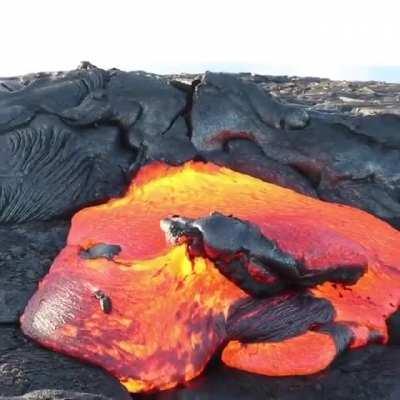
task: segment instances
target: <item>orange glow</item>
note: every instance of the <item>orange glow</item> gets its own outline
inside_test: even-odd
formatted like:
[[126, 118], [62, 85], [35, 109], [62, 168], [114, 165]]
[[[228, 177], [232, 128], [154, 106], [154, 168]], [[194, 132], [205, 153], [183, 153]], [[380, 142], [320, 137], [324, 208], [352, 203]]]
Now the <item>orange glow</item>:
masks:
[[272, 376], [288, 376], [313, 374], [327, 367], [333, 360], [337, 353], [336, 347], [332, 338], [325, 334], [313, 332], [308, 332], [300, 336], [288, 339], [275, 343], [255, 343], [243, 344], [237, 341], [231, 341], [225, 348], [222, 355], [223, 361], [229, 366], [256, 373]]
[[[157, 162], [142, 169], [123, 198], [82, 210], [74, 216], [66, 247], [55, 260], [50, 272], [40, 284], [38, 291], [30, 301], [21, 320], [24, 332], [45, 346], [101, 366], [118, 378], [132, 392], [166, 389], [189, 380], [200, 374], [218, 348], [227, 344], [223, 353], [223, 361], [233, 367], [275, 376], [314, 373], [326, 367], [336, 355], [333, 341], [328, 334], [312, 332], [277, 343], [242, 344], [236, 341], [226, 343], [226, 317], [231, 306], [248, 295], [220, 274], [211, 261], [201, 258], [189, 259], [185, 245], [174, 246], [168, 243], [159, 221], [174, 214], [197, 219], [214, 211], [234, 216], [258, 225], [264, 234], [278, 243], [280, 247], [313, 268], [319, 269], [340, 264], [350, 266], [361, 257], [368, 260], [368, 272], [353, 286], [326, 283], [310, 290], [313, 294], [331, 301], [336, 311], [336, 321], [350, 324], [354, 336], [353, 347], [367, 344], [369, 333], [374, 332], [387, 339], [385, 319], [398, 308], [400, 299], [400, 233], [387, 224], [364, 212], [347, 206], [326, 203], [227, 169], [208, 164], [191, 162], [179, 167], [170, 167]], [[79, 251], [95, 243], [118, 244], [123, 250], [112, 260], [79, 258]], [[112, 312], [105, 315], [93, 293], [100, 289], [112, 300]]]

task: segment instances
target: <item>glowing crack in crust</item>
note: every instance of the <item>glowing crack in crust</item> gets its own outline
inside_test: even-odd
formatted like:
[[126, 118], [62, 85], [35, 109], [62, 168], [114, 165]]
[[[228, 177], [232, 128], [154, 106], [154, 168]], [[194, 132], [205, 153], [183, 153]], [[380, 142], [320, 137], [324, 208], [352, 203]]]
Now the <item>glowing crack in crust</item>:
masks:
[[115, 376], [133, 393], [171, 388], [199, 375], [213, 355], [222, 348], [222, 360], [229, 366], [257, 373], [276, 376], [311, 374], [326, 368], [341, 350], [365, 345], [371, 341], [387, 342], [386, 319], [398, 309], [400, 297], [400, 232], [365, 212], [346, 206], [326, 203], [230, 170], [210, 164], [190, 162], [178, 167], [155, 163], [142, 168], [124, 197], [101, 205], [84, 209], [74, 216], [67, 243], [27, 306], [21, 320], [23, 331], [39, 343], [54, 350], [99, 365]]

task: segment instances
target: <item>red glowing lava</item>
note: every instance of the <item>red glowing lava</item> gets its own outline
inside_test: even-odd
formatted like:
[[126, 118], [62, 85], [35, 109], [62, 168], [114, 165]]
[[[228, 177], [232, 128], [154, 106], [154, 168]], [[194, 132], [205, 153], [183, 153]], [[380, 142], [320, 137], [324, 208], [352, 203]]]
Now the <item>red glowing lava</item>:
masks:
[[[123, 198], [83, 210], [74, 215], [67, 245], [56, 259], [50, 271], [29, 303], [21, 319], [23, 331], [44, 346], [101, 366], [115, 376], [132, 392], [166, 389], [189, 380], [200, 374], [217, 349], [224, 347], [222, 360], [230, 366], [258, 373], [277, 376], [314, 373], [326, 367], [338, 353], [334, 338], [314, 323], [300, 331], [281, 340], [245, 340], [231, 336], [230, 316], [237, 305], [249, 300], [249, 295], [219, 272], [212, 261], [205, 257], [190, 258], [186, 243], [170, 244], [160, 226], [161, 220], [176, 215], [197, 219], [216, 211], [255, 224], [266, 237], [276, 242], [281, 249], [304, 263], [311, 271], [339, 265], [351, 267], [358, 263], [367, 263], [368, 269], [354, 285], [327, 282], [313, 288], [296, 290], [306, 292], [317, 301], [323, 298], [330, 302], [334, 310], [333, 321], [347, 327], [352, 334], [351, 347], [365, 345], [371, 338], [387, 341], [386, 319], [398, 308], [400, 297], [400, 233], [387, 224], [364, 212], [350, 207], [323, 202], [227, 169], [208, 164], [190, 162], [180, 167], [171, 167], [158, 163], [143, 168]], [[286, 318], [292, 294], [285, 291], [275, 302], [253, 299], [248, 307], [260, 307], [262, 316], [273, 308], [276, 318]], [[121, 250], [110, 256], [82, 257], [82, 253], [101, 243], [119, 245]], [[251, 327], [252, 312], [250, 308], [245, 317]], [[259, 271], [252, 269], [253, 276], [261, 281]], [[244, 323], [236, 317], [235, 324]]]

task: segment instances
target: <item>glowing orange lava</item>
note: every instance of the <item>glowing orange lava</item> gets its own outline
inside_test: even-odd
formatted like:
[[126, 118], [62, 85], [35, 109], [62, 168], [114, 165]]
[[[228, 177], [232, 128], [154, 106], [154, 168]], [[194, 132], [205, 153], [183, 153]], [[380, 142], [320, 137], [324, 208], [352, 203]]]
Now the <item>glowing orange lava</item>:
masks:
[[[354, 286], [327, 283], [308, 290], [315, 296], [328, 299], [336, 311], [335, 321], [345, 323], [353, 331], [352, 347], [365, 345], [372, 336], [387, 339], [386, 318], [398, 308], [400, 299], [400, 233], [385, 223], [362, 211], [341, 205], [326, 203], [227, 169], [208, 164], [190, 162], [180, 167], [171, 167], [158, 163], [143, 168], [123, 198], [83, 210], [74, 215], [67, 245], [56, 259], [50, 271], [29, 303], [21, 320], [24, 332], [45, 346], [101, 366], [114, 375], [132, 392], [166, 389], [189, 380], [200, 374], [217, 349], [224, 345], [223, 361], [230, 366], [254, 372], [277, 376], [314, 373], [328, 366], [337, 353], [333, 339], [328, 335], [312, 331], [278, 342], [242, 343], [227, 336], [227, 316], [232, 306], [249, 296], [221, 274], [210, 260], [198, 257], [191, 261], [184, 244], [175, 246], [169, 243], [160, 227], [161, 220], [174, 214], [196, 219], [216, 211], [255, 223], [266, 236], [276, 241], [281, 248], [316, 269], [353, 259], [359, 253], [368, 260], [368, 270]], [[97, 243], [115, 244], [121, 247], [120, 253], [112, 258], [87, 259], [80, 257], [80, 252]], [[100, 290], [111, 300], [111, 312], [103, 312], [95, 293]], [[354, 254], [347, 242], [355, 244]]]

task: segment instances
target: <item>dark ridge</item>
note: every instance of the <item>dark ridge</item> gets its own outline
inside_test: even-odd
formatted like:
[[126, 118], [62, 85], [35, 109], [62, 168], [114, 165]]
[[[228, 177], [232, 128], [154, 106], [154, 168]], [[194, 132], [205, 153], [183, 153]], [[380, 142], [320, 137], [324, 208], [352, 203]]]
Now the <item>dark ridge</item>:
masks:
[[307, 293], [291, 293], [260, 300], [260, 299], [247, 298], [238, 302], [230, 308], [227, 320], [228, 337], [232, 340], [239, 340], [242, 342], [262, 342], [266, 341], [275, 342], [284, 340], [304, 333], [313, 327], [327, 324], [331, 322], [335, 316], [335, 312], [330, 302], [324, 299], [318, 299]]

